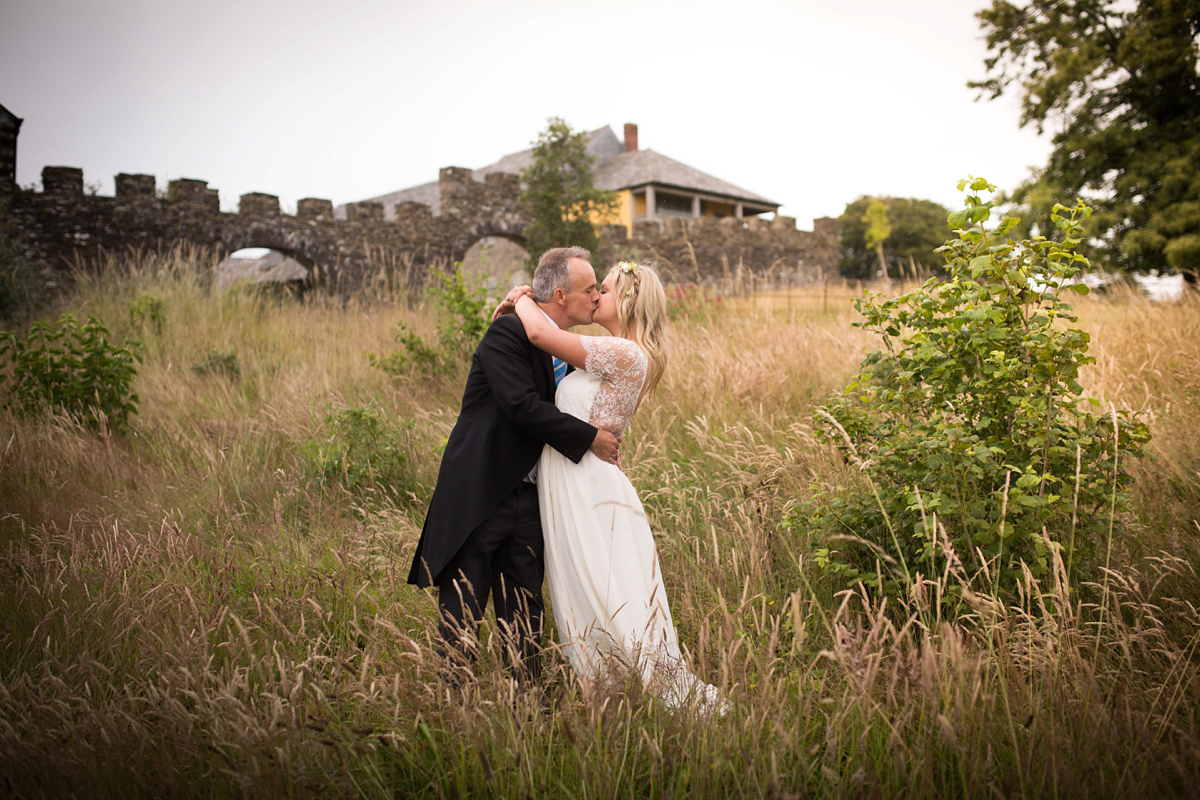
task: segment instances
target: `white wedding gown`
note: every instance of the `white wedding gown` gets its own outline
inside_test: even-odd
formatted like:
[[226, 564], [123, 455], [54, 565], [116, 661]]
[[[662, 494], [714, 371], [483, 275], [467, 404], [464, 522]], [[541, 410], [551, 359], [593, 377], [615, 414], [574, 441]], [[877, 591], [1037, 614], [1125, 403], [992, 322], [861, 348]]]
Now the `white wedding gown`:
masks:
[[[588, 451], [577, 465], [549, 446], [545, 448], [539, 462], [537, 482], [544, 538], [547, 582], [559, 637], [569, 661], [587, 689], [615, 669], [637, 673], [645, 687], [671, 708], [693, 703], [706, 710], [724, 709], [715, 689], [686, 670], [663, 585], [655, 544], [642, 504], [624, 472]], [[636, 343], [622, 338], [584, 336], [585, 368], [565, 376], [556, 392], [556, 405], [565, 412], [622, 437], [635, 410], [648, 369], [648, 358]]]

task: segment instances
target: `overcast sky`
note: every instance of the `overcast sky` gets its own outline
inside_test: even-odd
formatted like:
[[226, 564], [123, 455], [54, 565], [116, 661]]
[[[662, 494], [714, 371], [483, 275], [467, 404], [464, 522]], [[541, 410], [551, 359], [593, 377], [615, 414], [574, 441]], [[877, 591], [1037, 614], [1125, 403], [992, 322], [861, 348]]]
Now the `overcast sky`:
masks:
[[637, 122], [641, 145], [783, 204], [806, 230], [814, 217], [840, 215], [846, 203], [863, 194], [923, 197], [951, 205], [959, 199], [954, 183], [969, 172], [1011, 189], [1047, 158], [1048, 140], [1019, 127], [1016, 98], [977, 102], [966, 81], [982, 77], [985, 49], [974, 14], [985, 0], [792, 0], [686, 0], [491, 0], [321, 0], [0, 0], [0, 103], [24, 120], [18, 147], [18, 182], [39, 185], [43, 165], [82, 166], [86, 182], [111, 195], [116, 172], [155, 174], [162, 189], [169, 178], [200, 178], [219, 190], [223, 209], [234, 210], [242, 192], [277, 194], [288, 211], [302, 196], [354, 201], [434, 180], [441, 166], [481, 167], [531, 144], [551, 116], [561, 116], [577, 131]]

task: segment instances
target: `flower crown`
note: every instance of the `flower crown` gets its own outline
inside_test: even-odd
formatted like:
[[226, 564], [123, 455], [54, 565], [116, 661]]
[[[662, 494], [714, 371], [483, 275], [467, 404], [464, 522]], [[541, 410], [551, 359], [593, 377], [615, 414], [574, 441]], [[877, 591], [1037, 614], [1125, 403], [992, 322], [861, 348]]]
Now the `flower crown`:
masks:
[[[638, 266], [632, 262], [626, 261], [621, 261], [616, 265], [620, 272], [626, 275], [632, 276], [636, 276], [638, 272]], [[632, 297], [634, 293], [634, 289], [632, 287], [625, 292], [625, 297]]]

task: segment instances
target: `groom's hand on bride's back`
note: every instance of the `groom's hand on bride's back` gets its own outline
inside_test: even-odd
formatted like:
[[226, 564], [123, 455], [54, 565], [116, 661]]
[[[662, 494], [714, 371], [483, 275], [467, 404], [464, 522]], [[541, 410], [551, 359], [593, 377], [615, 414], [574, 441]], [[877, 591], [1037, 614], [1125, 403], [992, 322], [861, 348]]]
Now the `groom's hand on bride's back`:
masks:
[[596, 436], [590, 448], [593, 453], [606, 462], [619, 466], [620, 440], [612, 433], [603, 429], [598, 429]]

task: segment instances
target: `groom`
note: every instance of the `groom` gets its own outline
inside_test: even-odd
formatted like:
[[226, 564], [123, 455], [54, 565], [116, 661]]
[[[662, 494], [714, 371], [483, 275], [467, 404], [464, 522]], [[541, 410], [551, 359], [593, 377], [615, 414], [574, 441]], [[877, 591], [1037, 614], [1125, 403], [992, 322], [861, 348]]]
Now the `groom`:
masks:
[[[458, 419], [446, 444], [437, 483], [407, 581], [420, 587], [438, 586], [442, 651], [450, 662], [469, 665], [489, 593], [502, 631], [520, 655], [528, 678], [540, 673], [539, 649], [543, 625], [543, 542], [534, 470], [544, 445], [550, 445], [577, 464], [589, 448], [600, 458], [616, 464], [620, 445], [614, 435], [558, 410], [554, 404], [555, 388], [568, 366], [532, 346], [516, 313], [495, 318], [474, 353]], [[589, 251], [581, 247], [549, 249], [540, 259], [533, 280], [534, 301], [559, 328], [590, 323], [599, 299]]]

